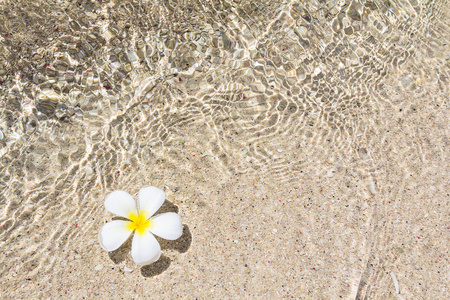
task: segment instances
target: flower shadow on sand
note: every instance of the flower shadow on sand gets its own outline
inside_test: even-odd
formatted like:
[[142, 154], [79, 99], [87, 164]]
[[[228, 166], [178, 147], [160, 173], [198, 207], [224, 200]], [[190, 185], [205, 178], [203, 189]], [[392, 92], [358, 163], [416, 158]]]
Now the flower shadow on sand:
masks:
[[[182, 233], [181, 237], [176, 240], [166, 240], [155, 236], [161, 247], [161, 250], [175, 250], [181, 253], [187, 252], [192, 242], [192, 236], [188, 226], [189, 225], [183, 224]], [[171, 259], [162, 254], [159, 260], [149, 265], [143, 266], [141, 269], [142, 276], [147, 277], [152, 277], [161, 274], [168, 269], [171, 263]], [[116, 250], [108, 253], [110, 258], [116, 265], [124, 261], [125, 261], [131, 250], [132, 234], [125, 243]], [[155, 215], [170, 212], [178, 213], [178, 207], [165, 199], [163, 204]], [[118, 217], [114, 217], [113, 220], [124, 220], [124, 218]]]

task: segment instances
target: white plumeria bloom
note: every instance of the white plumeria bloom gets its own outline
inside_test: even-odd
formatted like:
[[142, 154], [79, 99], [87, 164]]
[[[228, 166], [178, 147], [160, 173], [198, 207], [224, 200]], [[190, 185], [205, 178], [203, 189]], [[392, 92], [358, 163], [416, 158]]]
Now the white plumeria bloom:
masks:
[[135, 202], [132, 196], [127, 192], [120, 190], [114, 191], [107, 196], [105, 200], [105, 208], [110, 212], [127, 219], [127, 221], [121, 220], [114, 220], [104, 225], [99, 232], [99, 240], [101, 247], [107, 251], [113, 251], [119, 248], [129, 237], [134, 230], [131, 255], [135, 263], [141, 266], [151, 264], [159, 259], [161, 252], [160, 246], [154, 235], [156, 235], [167, 240], [177, 240], [182, 234], [182, 225], [181, 220], [178, 214], [171, 212], [158, 215], [152, 218], [151, 217], [161, 206], [165, 199], [165, 193], [160, 189], [148, 186], [140, 189], [138, 196], [138, 208], [136, 208]]

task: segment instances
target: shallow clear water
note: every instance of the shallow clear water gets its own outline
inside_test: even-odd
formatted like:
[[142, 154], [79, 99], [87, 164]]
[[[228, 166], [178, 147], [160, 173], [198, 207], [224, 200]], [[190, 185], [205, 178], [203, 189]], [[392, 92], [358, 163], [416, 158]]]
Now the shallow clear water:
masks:
[[[19, 297], [56, 297], [65, 293], [111, 298], [110, 290], [100, 288], [100, 278], [107, 278], [106, 286], [117, 280], [117, 269], [132, 265], [128, 258], [114, 270], [114, 262], [99, 248], [96, 238], [99, 227], [112, 217], [104, 212], [103, 201], [108, 192], [121, 188], [135, 194], [145, 184], [164, 188], [170, 202], [177, 204], [192, 237], [188, 251], [168, 251], [172, 264], [156, 275], [176, 281], [179, 287], [171, 290], [135, 269], [121, 284], [128, 287], [137, 284], [137, 291], [122, 287], [123, 294], [144, 297], [148, 288], [161, 298], [187, 294], [207, 299], [213, 296], [258, 298], [268, 294], [276, 298], [383, 298], [396, 296], [390, 273], [397, 273], [405, 298], [438, 298], [448, 293], [448, 193], [448, 130], [449, 16], [448, 1], [93, 1], [4, 1], [0, 2], [0, 221], [2, 294]], [[234, 247], [242, 237], [248, 247]], [[217, 284], [229, 276], [230, 285]], [[428, 270], [413, 270], [416, 264]]]

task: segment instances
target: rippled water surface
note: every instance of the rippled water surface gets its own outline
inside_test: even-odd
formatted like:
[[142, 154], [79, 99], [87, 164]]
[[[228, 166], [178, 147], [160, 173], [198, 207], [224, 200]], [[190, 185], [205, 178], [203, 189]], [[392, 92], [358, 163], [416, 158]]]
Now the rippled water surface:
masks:
[[[258, 299], [263, 297], [306, 299], [445, 299], [449, 292], [449, 206], [448, 184], [449, 2], [412, 0], [375, 1], [353, 0], [270, 1], [80, 0], [0, 0], [0, 260], [1, 294], [13, 298], [118, 298], [192, 299], [231, 298]], [[177, 206], [190, 239], [184, 247], [165, 247], [165, 260], [155, 269], [138, 269], [127, 255], [119, 262], [98, 247], [97, 231], [111, 217], [102, 206], [105, 196], [114, 189], [124, 189], [135, 195], [144, 184], [164, 188], [169, 202]], [[398, 295], [391, 273], [399, 284]]]

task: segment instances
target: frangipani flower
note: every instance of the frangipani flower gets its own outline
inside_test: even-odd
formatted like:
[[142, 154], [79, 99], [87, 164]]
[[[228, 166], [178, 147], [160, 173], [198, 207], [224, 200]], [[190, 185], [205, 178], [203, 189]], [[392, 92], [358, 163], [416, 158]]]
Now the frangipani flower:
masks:
[[160, 214], [152, 218], [151, 217], [161, 206], [165, 199], [165, 193], [160, 189], [148, 186], [140, 189], [138, 196], [138, 208], [136, 208], [135, 202], [132, 196], [127, 192], [120, 190], [114, 191], [107, 196], [105, 200], [105, 208], [110, 212], [128, 220], [115, 220], [105, 224], [101, 229], [99, 233], [99, 240], [101, 247], [107, 251], [113, 251], [117, 249], [128, 239], [132, 232], [134, 232], [131, 255], [135, 263], [141, 266], [151, 264], [159, 259], [161, 252], [160, 246], [154, 235], [156, 235], [167, 240], [177, 240], [182, 234], [182, 225], [181, 220], [178, 214], [172, 212]]

